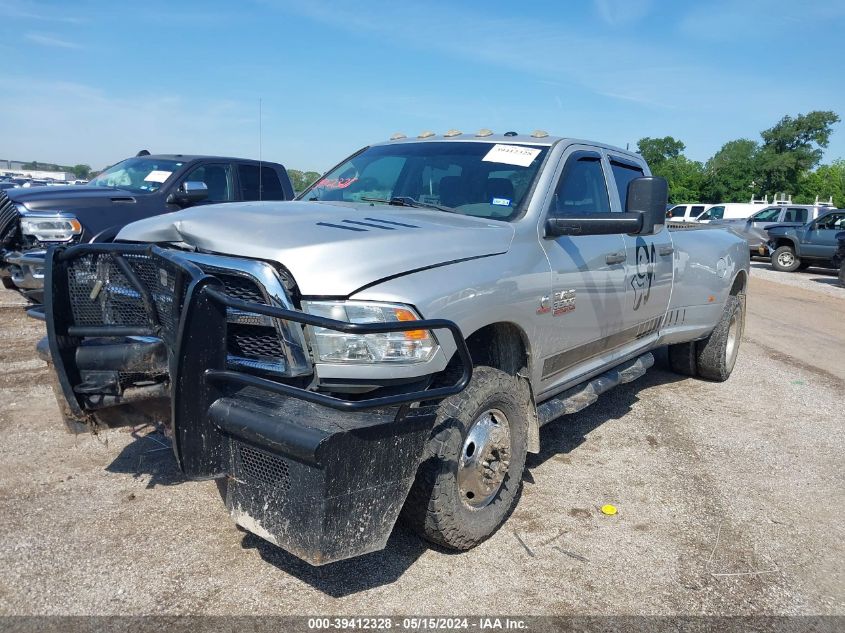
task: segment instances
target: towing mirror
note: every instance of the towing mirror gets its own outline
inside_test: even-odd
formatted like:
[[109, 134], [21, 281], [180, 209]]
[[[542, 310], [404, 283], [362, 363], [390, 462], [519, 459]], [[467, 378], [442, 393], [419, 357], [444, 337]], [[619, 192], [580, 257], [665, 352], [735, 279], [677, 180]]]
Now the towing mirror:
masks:
[[629, 181], [625, 213], [594, 213], [582, 215], [567, 215], [548, 218], [545, 225], [545, 237], [586, 235], [631, 234], [654, 234], [664, 225], [668, 194], [668, 184], [665, 179], [657, 177], [642, 177]]
[[208, 196], [208, 189], [205, 183], [200, 181], [186, 181], [181, 184], [177, 192], [170, 195], [167, 200], [167, 203], [178, 204], [183, 206], [196, 203], [206, 199]]
[[637, 178], [628, 183], [626, 206], [625, 213], [638, 213], [642, 215], [642, 223], [638, 234], [653, 234], [660, 230], [665, 222], [665, 210], [668, 200], [668, 183], [664, 178], [652, 176]]

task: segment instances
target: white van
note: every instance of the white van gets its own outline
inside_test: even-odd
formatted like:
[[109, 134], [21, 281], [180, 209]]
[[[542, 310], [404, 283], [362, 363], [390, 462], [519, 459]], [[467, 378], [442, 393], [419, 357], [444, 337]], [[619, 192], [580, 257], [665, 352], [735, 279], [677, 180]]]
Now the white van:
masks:
[[745, 219], [761, 209], [760, 203], [720, 203], [709, 207], [706, 211], [699, 216], [696, 221], [702, 223], [708, 223], [712, 220], [731, 219]]
[[667, 218], [673, 222], [691, 222], [696, 220], [710, 205], [706, 204], [680, 204], [674, 206], [667, 211]]

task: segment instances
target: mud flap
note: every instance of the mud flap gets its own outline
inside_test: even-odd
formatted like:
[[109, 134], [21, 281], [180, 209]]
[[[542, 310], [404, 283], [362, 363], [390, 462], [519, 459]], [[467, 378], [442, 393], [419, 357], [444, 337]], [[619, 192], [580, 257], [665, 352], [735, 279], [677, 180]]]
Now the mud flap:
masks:
[[431, 410], [411, 409], [370, 411], [355, 414], [343, 413], [291, 398], [280, 398], [262, 402], [253, 394], [244, 393], [235, 398], [220, 398], [209, 409], [209, 418], [230, 443], [231, 461], [225, 503], [236, 523], [315, 566], [384, 549], [413, 481], [436, 415]]

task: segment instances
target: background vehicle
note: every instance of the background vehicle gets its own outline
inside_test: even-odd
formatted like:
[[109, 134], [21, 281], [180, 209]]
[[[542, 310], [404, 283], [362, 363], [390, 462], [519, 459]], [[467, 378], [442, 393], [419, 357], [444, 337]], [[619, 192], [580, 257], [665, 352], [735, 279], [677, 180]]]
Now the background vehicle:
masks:
[[497, 530], [517, 501], [527, 453], [540, 451], [539, 426], [593, 403], [603, 391], [641, 376], [653, 364], [652, 348], [669, 344], [671, 366], [683, 374], [723, 382], [733, 371], [742, 334], [749, 255], [745, 241], [727, 231], [704, 228], [673, 233], [665, 226], [666, 180], [651, 177], [641, 156], [611, 146], [536, 133], [529, 135], [449, 132], [442, 137], [401, 138], [367, 147], [337, 166], [292, 202], [249, 205], [249, 213], [218, 205], [140, 221], [123, 228], [115, 242], [50, 249], [46, 305], [48, 340], [66, 418], [74, 424], [151, 414], [170, 420], [178, 464], [190, 478], [217, 478], [228, 509], [239, 525], [317, 565], [383, 548], [399, 514], [426, 539], [453, 549], [469, 549]]
[[768, 249], [772, 252], [771, 263], [775, 270], [790, 272], [810, 266], [834, 267], [832, 260], [838, 247], [837, 234], [845, 229], [845, 210], [833, 210], [825, 213], [807, 224], [799, 226], [772, 226], [768, 227], [769, 237]]
[[84, 186], [71, 185], [12, 189], [6, 192], [12, 205], [3, 206], [6, 199], [0, 198], [0, 206], [5, 209], [0, 220], [0, 232], [6, 236], [0, 245], [0, 276], [5, 287], [17, 289], [33, 301], [39, 302], [43, 293], [43, 260], [46, 247], [53, 245], [112, 239], [125, 224], [148, 217], [176, 211], [192, 206], [226, 202], [293, 199], [293, 189], [286, 171], [281, 164], [212, 156], [166, 155], [147, 155], [127, 159], [113, 166]]
[[768, 228], [774, 225], [793, 225], [798, 226], [818, 217], [820, 213], [830, 210], [829, 206], [811, 205], [774, 205], [758, 211], [746, 219], [723, 219], [710, 221], [715, 226], [725, 226], [746, 239], [752, 255], [769, 256], [768, 243], [769, 239]]
[[711, 205], [705, 204], [680, 204], [672, 207], [667, 213], [667, 218], [674, 222], [689, 222], [694, 221]]
[[732, 219], [745, 219], [762, 208], [760, 202], [753, 202], [751, 203], [723, 203], [712, 205], [695, 220], [700, 223], [708, 223], [713, 220]]
[[838, 243], [837, 249], [834, 255], [833, 262], [834, 267], [838, 267], [839, 271], [838, 278], [841, 286], [845, 287], [845, 232], [841, 232], [836, 235], [837, 245]]

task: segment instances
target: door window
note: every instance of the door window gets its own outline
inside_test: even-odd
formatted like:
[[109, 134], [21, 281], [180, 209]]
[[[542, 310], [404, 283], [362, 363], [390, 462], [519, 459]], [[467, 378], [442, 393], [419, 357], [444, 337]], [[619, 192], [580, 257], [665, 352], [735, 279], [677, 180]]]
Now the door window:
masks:
[[691, 207], [691, 211], [690, 213], [691, 217], [696, 218], [704, 212], [705, 206], [703, 205], [695, 205]]
[[708, 220], [721, 219], [724, 215], [725, 206], [714, 206], [704, 213], [697, 219], [702, 220]]
[[208, 190], [208, 196], [205, 201], [210, 202], [229, 202], [234, 200], [233, 191], [231, 164], [209, 164], [198, 167], [190, 172], [185, 178], [183, 182], [204, 182]]
[[267, 166], [261, 166], [260, 174], [258, 165], [250, 164], [240, 164], [238, 168], [240, 187], [241, 199], [246, 201], [269, 200], [284, 200], [285, 196], [277, 173], [274, 168]]
[[845, 213], [833, 213], [819, 219], [815, 227], [820, 230], [840, 230], [845, 229]]
[[776, 222], [780, 214], [781, 208], [777, 207], [765, 209], [756, 214], [751, 218], [753, 222]]
[[667, 215], [671, 218], [684, 217], [686, 210], [686, 205], [679, 205], [672, 208]]
[[611, 168], [619, 196], [621, 207], [624, 212], [626, 208], [628, 188], [629, 183], [633, 180], [644, 176], [644, 172], [641, 168], [615, 161], [611, 161]]
[[556, 189], [550, 212], [551, 216], [577, 215], [595, 213], [606, 213], [610, 211], [609, 199], [605, 180], [599, 156], [572, 157], [568, 160]]
[[806, 223], [808, 220], [808, 210], [803, 208], [788, 208], [785, 213], [784, 222]]

